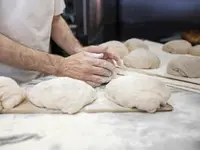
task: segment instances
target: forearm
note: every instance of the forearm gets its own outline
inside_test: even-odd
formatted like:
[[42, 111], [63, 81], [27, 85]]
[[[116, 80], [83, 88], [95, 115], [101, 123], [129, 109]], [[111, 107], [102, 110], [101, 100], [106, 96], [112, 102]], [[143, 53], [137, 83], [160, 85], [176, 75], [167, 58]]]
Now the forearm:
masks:
[[82, 46], [77, 39], [76, 39], [68, 25], [65, 21], [61, 16], [57, 16], [55, 17], [54, 17], [52, 25], [52, 33], [51, 35], [53, 40], [63, 49], [70, 54], [73, 54], [79, 52], [79, 51]]
[[36, 71], [42, 72], [48, 74], [56, 75], [58, 72], [58, 70], [57, 69], [60, 64], [64, 58], [59, 56], [52, 55], [44, 52], [37, 51], [17, 43], [13, 41], [1, 34], [0, 35], [0, 62], [9, 65], [19, 68]]

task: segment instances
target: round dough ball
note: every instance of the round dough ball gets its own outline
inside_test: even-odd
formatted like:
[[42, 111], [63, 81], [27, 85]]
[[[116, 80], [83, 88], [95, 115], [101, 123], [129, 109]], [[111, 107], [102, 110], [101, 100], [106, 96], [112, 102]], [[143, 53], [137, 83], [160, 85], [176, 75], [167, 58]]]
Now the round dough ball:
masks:
[[128, 53], [128, 50], [124, 44], [118, 41], [109, 41], [100, 45], [107, 46], [108, 46], [109, 50], [114, 52], [118, 54], [120, 57], [121, 58], [122, 58], [127, 55], [128, 55], [129, 51]]
[[1, 102], [0, 106], [0, 110], [3, 109], [11, 109], [20, 104], [26, 97], [26, 95], [23, 89], [19, 87], [19, 86], [13, 79], [6, 77], [1, 76], [0, 79], [0, 104]]
[[72, 114], [76, 113], [81, 110], [84, 106], [93, 102], [96, 98], [96, 91], [94, 88], [82, 81], [74, 79], [67, 77], [59, 77], [57, 78], [42, 82], [36, 85], [28, 91], [28, 99], [36, 106], [45, 108], [52, 109], [60, 110], [65, 113]]
[[149, 112], [155, 112], [159, 107], [160, 109], [160, 105], [165, 106], [167, 102], [171, 95], [169, 90], [165, 85], [164, 83], [156, 79], [155, 79], [148, 77], [142, 77], [128, 76], [124, 76], [116, 79], [114, 79], [108, 84], [107, 85], [105, 89], [106, 95], [108, 99], [109, 100], [116, 103], [117, 104], [127, 108], [137, 108], [137, 109]]
[[138, 49], [133, 51], [128, 55], [123, 58], [123, 62], [125, 66], [138, 69], [153, 69], [158, 68], [160, 64], [160, 60], [155, 54], [148, 50], [140, 48], [141, 49]]
[[136, 49], [141, 48], [145, 49], [149, 49], [148, 45], [145, 44], [144, 41], [136, 38], [133, 38], [128, 40], [124, 43], [127, 48], [128, 48], [129, 52], [130, 52]]
[[200, 56], [200, 45], [198, 45], [191, 47], [189, 50], [189, 54], [196, 56]]
[[180, 56], [178, 57], [177, 57], [171, 60], [168, 64], [167, 69], [167, 73], [171, 75], [186, 77], [193, 78], [199, 78], [200, 76], [200, 58], [195, 56]]
[[164, 44], [163, 49], [163, 51], [165, 51], [169, 53], [178, 54], [187, 54], [189, 53], [189, 49], [192, 47], [191, 43], [187, 42], [189, 41], [183, 40], [173, 40], [175, 41], [166, 42], [168, 43]]

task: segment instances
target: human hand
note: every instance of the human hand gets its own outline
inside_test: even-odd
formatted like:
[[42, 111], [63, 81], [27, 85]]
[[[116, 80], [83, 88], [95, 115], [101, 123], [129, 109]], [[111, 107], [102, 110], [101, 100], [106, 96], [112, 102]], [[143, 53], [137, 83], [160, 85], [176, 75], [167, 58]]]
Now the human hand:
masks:
[[[120, 57], [117, 52], [116, 54], [115, 51], [111, 49], [104, 45], [99, 45], [101, 46], [96, 46], [84, 47], [80, 49], [79, 48], [79, 52], [85, 51], [86, 52], [98, 54], [103, 54], [103, 57], [100, 58], [108, 61], [114, 64], [115, 65], [121, 66], [122, 65]], [[97, 48], [98, 47], [100, 48]]]
[[112, 79], [112, 76], [115, 69], [115, 66], [105, 59], [110, 58], [115, 59], [118, 61], [116, 56], [114, 56], [110, 53], [106, 51], [106, 47], [93, 46], [89, 46], [85, 51], [83, 51], [71, 56], [64, 59], [59, 67], [58, 72], [58, 76], [66, 76], [77, 79], [82, 80], [91, 85], [95, 87], [108, 82]]

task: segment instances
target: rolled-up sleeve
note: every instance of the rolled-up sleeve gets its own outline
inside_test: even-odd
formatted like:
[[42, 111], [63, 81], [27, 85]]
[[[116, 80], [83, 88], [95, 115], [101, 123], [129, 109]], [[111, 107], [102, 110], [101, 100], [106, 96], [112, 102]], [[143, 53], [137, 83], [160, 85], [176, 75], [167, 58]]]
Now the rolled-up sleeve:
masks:
[[65, 5], [64, 0], [54, 0], [54, 15], [56, 16], [62, 14], [64, 9], [65, 9]]

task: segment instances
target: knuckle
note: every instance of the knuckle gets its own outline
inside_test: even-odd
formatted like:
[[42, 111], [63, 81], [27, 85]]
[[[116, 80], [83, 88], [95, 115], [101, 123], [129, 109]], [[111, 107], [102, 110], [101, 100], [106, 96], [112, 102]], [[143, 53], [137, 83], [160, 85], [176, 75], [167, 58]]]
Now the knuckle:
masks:
[[84, 73], [90, 73], [92, 71], [91, 67], [87, 66], [85, 67], [84, 68], [83, 74]]
[[101, 59], [96, 59], [94, 64], [97, 66], [101, 66], [102, 62]]

